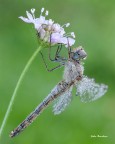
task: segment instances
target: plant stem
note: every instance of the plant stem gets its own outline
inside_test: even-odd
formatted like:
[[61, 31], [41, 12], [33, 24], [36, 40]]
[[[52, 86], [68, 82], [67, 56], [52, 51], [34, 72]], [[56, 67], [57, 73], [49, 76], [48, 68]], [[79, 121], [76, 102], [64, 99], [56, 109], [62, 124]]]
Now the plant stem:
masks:
[[20, 76], [15, 88], [10, 101], [5, 115], [1, 126], [0, 129], [0, 140], [3, 132], [3, 130], [6, 124], [8, 118], [14, 102], [14, 100], [16, 97], [17, 92], [25, 75], [29, 68], [31, 64], [39, 52], [41, 50], [42, 46], [39, 46], [38, 48], [33, 54], [28, 61]]

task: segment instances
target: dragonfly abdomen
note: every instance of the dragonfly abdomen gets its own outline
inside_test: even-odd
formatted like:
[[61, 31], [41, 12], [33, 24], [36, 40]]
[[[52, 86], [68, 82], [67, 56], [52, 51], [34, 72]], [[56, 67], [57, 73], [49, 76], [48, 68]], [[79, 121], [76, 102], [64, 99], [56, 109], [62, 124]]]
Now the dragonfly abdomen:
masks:
[[10, 133], [10, 137], [13, 137], [17, 135], [32, 123], [40, 114], [50, 103], [64, 92], [73, 84], [73, 82], [70, 84], [67, 83], [63, 81], [62, 81], [56, 85], [48, 96], [42, 101], [30, 115], [16, 128]]

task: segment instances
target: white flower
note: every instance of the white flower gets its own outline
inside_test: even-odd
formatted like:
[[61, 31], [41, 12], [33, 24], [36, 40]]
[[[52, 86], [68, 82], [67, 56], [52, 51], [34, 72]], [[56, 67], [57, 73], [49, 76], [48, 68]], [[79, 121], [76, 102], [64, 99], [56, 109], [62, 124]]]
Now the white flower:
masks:
[[61, 43], [65, 44], [66, 48], [67, 47], [74, 45], [75, 41], [74, 39], [69, 37], [67, 38], [68, 37], [64, 37], [61, 39]]
[[51, 43], [53, 44], [60, 43], [65, 44], [66, 47], [72, 46], [75, 42], [75, 40], [71, 38], [63, 37], [61, 34], [57, 33], [53, 33], [51, 36]]
[[71, 35], [74, 39], [75, 37], [75, 36], [74, 32], [71, 32]]
[[75, 43], [74, 37], [75, 39], [75, 34], [72, 32], [70, 35], [66, 34], [65, 29], [64, 31], [64, 26], [67, 27], [69, 27], [70, 23], [64, 24], [63, 26], [59, 25], [61, 24], [55, 23], [54, 22], [52, 19], [46, 20], [46, 16], [47, 16], [49, 12], [46, 9], [45, 16], [42, 16], [43, 11], [44, 13], [44, 7], [43, 9], [42, 7], [40, 16], [39, 18], [35, 18], [35, 9], [31, 9], [31, 12], [26, 11], [27, 18], [26, 18], [22, 16], [18, 17], [21, 19], [25, 22], [28, 23], [33, 23], [34, 25], [34, 27], [37, 31], [39, 38], [44, 41], [50, 43], [50, 41], [52, 45], [60, 43], [65, 45], [66, 47], [71, 46]]

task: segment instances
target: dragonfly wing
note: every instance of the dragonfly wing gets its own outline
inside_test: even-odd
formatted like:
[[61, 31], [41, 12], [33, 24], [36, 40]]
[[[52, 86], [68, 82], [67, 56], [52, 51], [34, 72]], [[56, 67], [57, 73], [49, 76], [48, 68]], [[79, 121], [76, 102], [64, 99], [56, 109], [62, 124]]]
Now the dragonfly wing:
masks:
[[68, 90], [63, 93], [60, 97], [55, 100], [55, 103], [53, 107], [53, 111], [55, 115], [58, 114], [59, 114], [63, 111], [65, 110], [65, 109], [71, 101], [72, 94], [71, 96], [71, 94], [73, 86], [71, 86]]
[[108, 86], [103, 84], [99, 84], [95, 83], [94, 79], [91, 79], [86, 76], [84, 76], [81, 81], [77, 84], [76, 85], [77, 89], [77, 93], [75, 94], [79, 95], [82, 102], [88, 102], [93, 101], [99, 98], [105, 94], [107, 92]]

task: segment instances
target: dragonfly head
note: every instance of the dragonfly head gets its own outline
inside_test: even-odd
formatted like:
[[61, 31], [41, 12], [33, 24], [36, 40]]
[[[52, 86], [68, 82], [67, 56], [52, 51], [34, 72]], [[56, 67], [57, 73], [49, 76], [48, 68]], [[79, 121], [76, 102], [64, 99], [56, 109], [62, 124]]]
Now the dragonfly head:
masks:
[[73, 61], [74, 60], [78, 60], [85, 59], [87, 56], [87, 54], [84, 49], [80, 46], [78, 48], [74, 48], [72, 52], [73, 53], [72, 56]]

